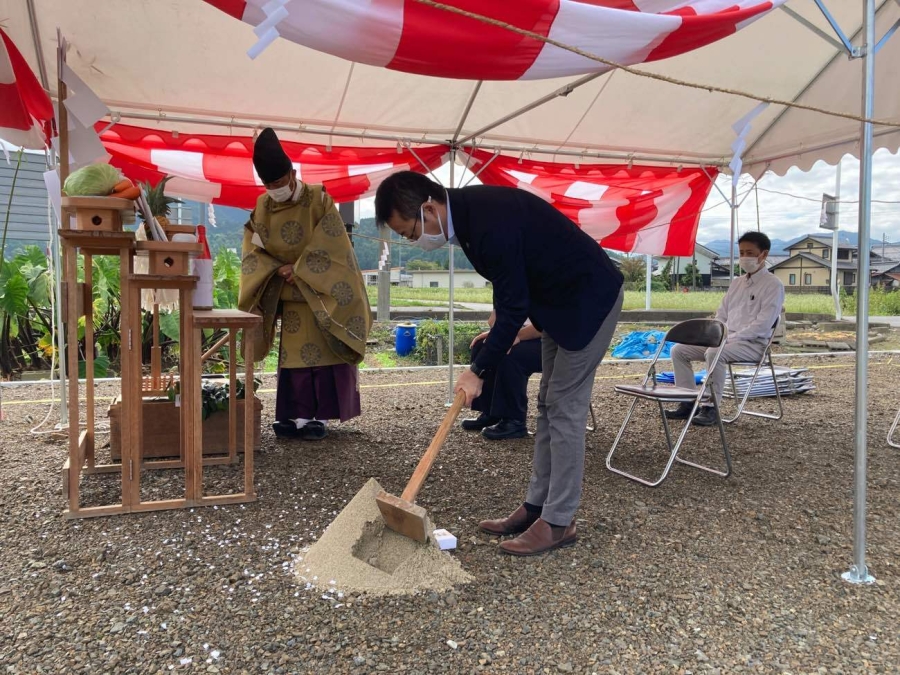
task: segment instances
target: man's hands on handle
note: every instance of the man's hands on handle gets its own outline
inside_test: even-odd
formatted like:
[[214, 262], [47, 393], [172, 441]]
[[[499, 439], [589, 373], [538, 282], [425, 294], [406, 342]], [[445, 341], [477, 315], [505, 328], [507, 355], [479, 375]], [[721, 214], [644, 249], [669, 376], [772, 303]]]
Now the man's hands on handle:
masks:
[[481, 395], [484, 381], [469, 369], [466, 369], [459, 377], [454, 388], [455, 393], [462, 391], [466, 396], [465, 406], [470, 408], [474, 399]]

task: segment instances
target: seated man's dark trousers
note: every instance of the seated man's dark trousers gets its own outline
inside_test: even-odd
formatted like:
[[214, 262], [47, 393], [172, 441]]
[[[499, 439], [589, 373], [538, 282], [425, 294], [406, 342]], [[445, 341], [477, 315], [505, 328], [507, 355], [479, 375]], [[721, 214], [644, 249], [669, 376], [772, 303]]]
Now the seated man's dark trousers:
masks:
[[[517, 343], [502, 360], [496, 370], [485, 374], [482, 394], [472, 402], [472, 409], [486, 414], [493, 418], [524, 423], [526, 418], [528, 399], [527, 387], [529, 376], [542, 370], [541, 339], [539, 338]], [[472, 348], [471, 355], [473, 362], [484, 343], [483, 339]]]

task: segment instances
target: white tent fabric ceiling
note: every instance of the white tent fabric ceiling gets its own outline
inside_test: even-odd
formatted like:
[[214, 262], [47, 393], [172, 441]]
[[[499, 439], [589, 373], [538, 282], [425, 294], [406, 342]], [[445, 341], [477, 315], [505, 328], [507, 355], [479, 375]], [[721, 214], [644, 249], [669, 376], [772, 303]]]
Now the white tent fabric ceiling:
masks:
[[[128, 123], [196, 133], [221, 133], [234, 120], [231, 133], [249, 136], [255, 124], [274, 124], [312, 131], [378, 135], [398, 139], [440, 141], [467, 137], [577, 79], [489, 82], [439, 79], [351, 63], [280, 39], [254, 61], [244, 53], [256, 40], [251, 27], [198, 0], [119, 0], [115, 11], [99, 15], [92, 0], [33, 0], [37, 26], [32, 31], [26, 1], [3, 0], [2, 22], [36, 73], [41, 73], [34, 43], [37, 32], [51, 93], [56, 94], [56, 27], [72, 44], [67, 62]], [[735, 135], [731, 125], [756, 106], [756, 100], [678, 86], [618, 71], [604, 74], [578, 88], [474, 137], [481, 148], [500, 146], [551, 154], [555, 150], [627, 158], [654, 157], [656, 163], [728, 163]], [[642, 71], [797, 102], [856, 115], [860, 109], [862, 65], [791, 16], [794, 12], [829, 35], [834, 33], [813, 0], [789, 0], [786, 10], [776, 10], [732, 36], [687, 54], [639, 67]], [[858, 154], [859, 122], [773, 105], [755, 119], [744, 158], [744, 170], [758, 175], [768, 168], [781, 175], [793, 165], [807, 170], [818, 158], [833, 163], [845, 153]], [[900, 61], [900, 39], [888, 40], [877, 57], [875, 118], [900, 123], [900, 90], [890, 72]], [[847, 34], [855, 37], [861, 25], [861, 7], [855, 0], [829, 0], [829, 9]], [[879, 1], [876, 33], [882, 36], [900, 17], [899, 0]], [[874, 148], [899, 149], [900, 130], [877, 126]], [[385, 144], [385, 140], [335, 136], [334, 144]], [[284, 138], [323, 143], [320, 135], [279, 132]], [[138, 112], [142, 120], [127, 117]]]

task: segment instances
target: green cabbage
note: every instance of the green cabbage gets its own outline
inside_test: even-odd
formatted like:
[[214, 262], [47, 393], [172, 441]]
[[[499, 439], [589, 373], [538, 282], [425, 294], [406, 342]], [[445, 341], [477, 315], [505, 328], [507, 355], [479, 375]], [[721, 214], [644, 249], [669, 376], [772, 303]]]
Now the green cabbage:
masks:
[[108, 164], [93, 164], [84, 167], [70, 174], [64, 184], [64, 190], [67, 196], [104, 196], [109, 195], [113, 188], [121, 179], [119, 171]]

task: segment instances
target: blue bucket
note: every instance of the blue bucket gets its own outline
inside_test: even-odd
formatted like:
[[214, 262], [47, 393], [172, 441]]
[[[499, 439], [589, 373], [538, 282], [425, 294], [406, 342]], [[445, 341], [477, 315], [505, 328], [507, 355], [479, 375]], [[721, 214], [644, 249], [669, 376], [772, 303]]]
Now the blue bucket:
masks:
[[395, 350], [398, 356], [406, 356], [413, 352], [416, 346], [416, 324], [399, 324], [396, 329], [395, 336]]

